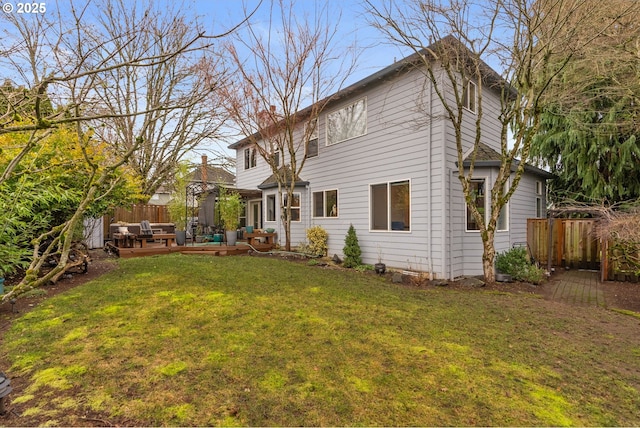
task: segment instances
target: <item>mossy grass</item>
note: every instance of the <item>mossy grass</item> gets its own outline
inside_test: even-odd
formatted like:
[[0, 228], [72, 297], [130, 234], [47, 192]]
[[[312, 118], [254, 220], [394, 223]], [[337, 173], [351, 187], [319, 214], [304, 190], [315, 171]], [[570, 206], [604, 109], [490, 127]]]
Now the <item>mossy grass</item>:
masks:
[[52, 425], [78, 425], [87, 412], [109, 422], [130, 425], [249, 425], [254, 426], [333, 425], [640, 425], [638, 383], [640, 339], [637, 334], [637, 319], [601, 309], [560, 308], [541, 299], [434, 288], [418, 289], [388, 282], [383, 278], [351, 270], [326, 269], [267, 257], [219, 257], [171, 255], [122, 260], [118, 269], [90, 283], [51, 298], [16, 321], [1, 346], [12, 362], [10, 374], [28, 379], [29, 385], [21, 395], [12, 395], [12, 402], [20, 404], [24, 417], [47, 418]]

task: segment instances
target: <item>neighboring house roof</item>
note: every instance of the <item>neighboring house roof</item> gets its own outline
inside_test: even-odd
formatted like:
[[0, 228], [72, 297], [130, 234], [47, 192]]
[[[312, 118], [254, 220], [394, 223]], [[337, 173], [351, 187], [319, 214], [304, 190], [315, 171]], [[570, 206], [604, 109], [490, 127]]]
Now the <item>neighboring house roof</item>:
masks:
[[[262, 190], [272, 188], [278, 187], [278, 182], [276, 178], [276, 174], [272, 174], [257, 187]], [[287, 182], [291, 182], [292, 174], [291, 170], [288, 165], [279, 169], [278, 174], [282, 176], [284, 173]], [[300, 177], [296, 177], [295, 186], [305, 186], [309, 184], [309, 182], [300, 179]]]
[[[428, 51], [436, 52], [449, 46], [453, 49], [463, 53], [468, 58], [472, 56], [471, 52], [457, 39], [453, 36], [449, 35], [417, 53], [412, 54], [377, 72], [349, 86], [322, 100], [318, 101], [318, 104], [326, 103], [325, 108], [344, 99], [358, 94], [367, 90], [371, 87], [392, 79], [399, 73], [412, 68], [422, 63], [421, 56]], [[482, 71], [485, 84], [492, 88], [496, 88], [506, 85], [505, 80], [489, 66], [484, 62], [480, 60], [480, 67]], [[260, 133], [258, 132], [250, 136], [242, 139], [228, 146], [229, 149], [236, 149], [260, 137]], [[310, 106], [296, 113], [296, 121], [306, 120], [311, 113], [313, 106]]]
[[[207, 166], [206, 171], [207, 169], [206, 179], [207, 183], [218, 184], [218, 183], [229, 184], [235, 184], [235, 176], [231, 173], [220, 167], [212, 166]], [[202, 166], [196, 166], [192, 174], [190, 181], [193, 182], [202, 182]]]
[[[500, 167], [502, 163], [502, 155], [494, 149], [483, 143], [478, 143], [474, 167]], [[547, 179], [555, 178], [555, 175], [529, 164], [525, 164], [525, 171], [532, 173]], [[472, 152], [463, 160], [463, 165], [465, 168], [471, 166], [471, 160]], [[517, 158], [513, 163], [511, 169], [512, 173], [516, 169], [520, 162]]]

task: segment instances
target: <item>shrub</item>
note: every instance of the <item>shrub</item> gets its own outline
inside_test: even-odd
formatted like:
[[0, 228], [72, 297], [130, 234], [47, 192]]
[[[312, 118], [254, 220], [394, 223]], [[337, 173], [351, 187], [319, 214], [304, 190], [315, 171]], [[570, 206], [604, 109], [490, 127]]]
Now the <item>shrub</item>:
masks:
[[506, 274], [511, 275], [514, 280], [528, 282], [538, 284], [543, 281], [545, 275], [544, 270], [531, 263], [527, 250], [523, 247], [517, 247], [498, 254], [496, 258], [495, 264], [497, 271]]
[[352, 268], [358, 266], [362, 264], [361, 255], [361, 251], [355, 229], [351, 223], [345, 239], [345, 245], [343, 251], [345, 257], [343, 265], [348, 268]]
[[309, 249], [312, 254], [322, 256], [326, 256], [328, 249], [328, 234], [325, 229], [320, 226], [316, 225], [306, 230], [307, 238], [309, 242]]

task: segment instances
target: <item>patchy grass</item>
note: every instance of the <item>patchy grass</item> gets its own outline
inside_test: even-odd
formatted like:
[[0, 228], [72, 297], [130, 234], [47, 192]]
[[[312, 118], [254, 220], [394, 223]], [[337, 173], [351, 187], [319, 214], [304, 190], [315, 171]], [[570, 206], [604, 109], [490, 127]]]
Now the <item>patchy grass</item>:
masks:
[[12, 405], [22, 409], [21, 424], [78, 425], [86, 413], [120, 425], [250, 425], [254, 426], [345, 425], [638, 425], [640, 401], [640, 340], [638, 319], [599, 309], [573, 308], [530, 297], [437, 289], [418, 289], [392, 284], [374, 275], [316, 267], [268, 258], [171, 255], [121, 261], [121, 268], [85, 285], [52, 298], [16, 321], [2, 345], [13, 363], [10, 373], [28, 378], [30, 383], [21, 396], [12, 395]]

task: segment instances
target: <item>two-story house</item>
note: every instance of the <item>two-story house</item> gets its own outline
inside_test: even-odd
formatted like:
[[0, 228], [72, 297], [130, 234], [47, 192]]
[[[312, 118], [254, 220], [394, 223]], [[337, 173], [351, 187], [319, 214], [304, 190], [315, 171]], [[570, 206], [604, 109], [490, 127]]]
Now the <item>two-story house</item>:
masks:
[[[308, 145], [306, 163], [300, 175], [293, 200], [287, 202], [292, 206], [291, 242], [293, 246], [306, 240], [305, 229], [320, 224], [328, 233], [329, 254], [341, 255], [347, 230], [352, 223], [355, 227], [365, 263], [374, 264], [380, 257], [387, 266], [433, 273], [434, 278], [450, 278], [482, 274], [482, 243], [476, 222], [468, 211], [458, 176], [457, 151], [451, 123], [445, 116], [443, 107], [424, 73], [415, 67], [415, 56], [410, 56], [336, 93], [318, 118], [317, 135]], [[262, 190], [260, 196], [247, 201], [247, 225], [276, 229], [282, 242], [284, 235], [277, 185], [273, 180], [270, 168], [251, 145], [252, 138], [246, 138], [228, 146], [237, 152], [237, 188]], [[526, 241], [526, 219], [545, 216], [545, 181], [551, 174], [528, 165], [516, 191], [502, 212], [495, 238], [495, 247], [498, 252], [510, 248], [514, 243]], [[489, 194], [500, 164], [500, 124], [497, 117], [500, 110], [500, 93], [485, 86], [482, 99], [484, 112], [482, 142], [478, 149], [472, 183], [477, 204], [489, 211]], [[470, 152], [474, 142], [477, 101], [476, 86], [472, 79], [465, 89], [464, 147]], [[300, 133], [306, 124], [299, 123]]]

